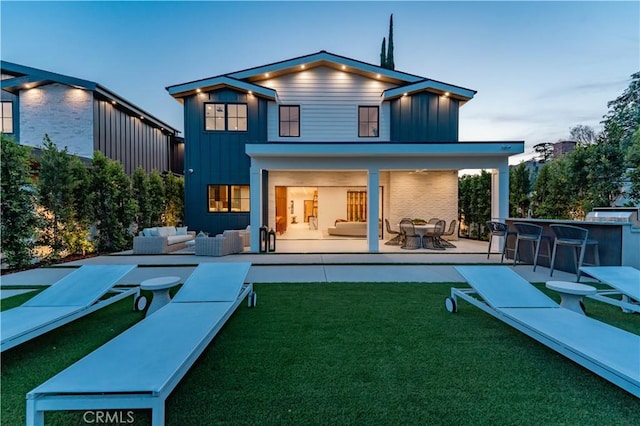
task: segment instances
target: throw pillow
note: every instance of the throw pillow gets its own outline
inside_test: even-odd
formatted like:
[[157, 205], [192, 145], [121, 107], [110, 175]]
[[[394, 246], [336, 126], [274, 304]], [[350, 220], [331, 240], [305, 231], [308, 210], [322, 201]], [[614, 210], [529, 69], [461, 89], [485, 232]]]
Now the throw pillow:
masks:
[[152, 228], [150, 229], [150, 233], [151, 235], [149, 236], [160, 236], [159, 230], [156, 228]]
[[146, 237], [151, 237], [152, 235], [152, 228], [144, 228], [143, 231], [143, 235]]
[[200, 231], [197, 235], [196, 237], [198, 238], [202, 238], [208, 236], [202, 231]]
[[186, 227], [177, 227], [176, 230], [176, 235], [187, 235], [187, 229], [188, 227], [184, 226]]

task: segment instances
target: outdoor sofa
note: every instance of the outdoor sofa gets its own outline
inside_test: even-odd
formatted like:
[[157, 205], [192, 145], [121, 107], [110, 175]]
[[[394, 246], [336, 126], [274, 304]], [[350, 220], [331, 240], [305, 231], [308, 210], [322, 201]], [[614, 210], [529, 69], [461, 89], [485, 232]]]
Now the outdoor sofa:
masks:
[[146, 228], [135, 237], [134, 236], [133, 249], [133, 254], [165, 254], [174, 251], [186, 248], [186, 242], [193, 240], [196, 236], [195, 232], [187, 230], [187, 227], [179, 227], [168, 226], [164, 227]]

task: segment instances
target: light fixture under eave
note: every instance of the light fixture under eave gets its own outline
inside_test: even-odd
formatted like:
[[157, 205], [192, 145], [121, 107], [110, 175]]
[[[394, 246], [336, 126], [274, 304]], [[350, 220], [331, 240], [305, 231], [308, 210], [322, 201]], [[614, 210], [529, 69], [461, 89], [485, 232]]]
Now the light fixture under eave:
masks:
[[248, 92], [249, 95], [252, 95], [253, 93], [250, 89]]
[[201, 91], [200, 87], [199, 89], [198, 87], [196, 90], [197, 93], [200, 93]]
[[341, 67], [342, 70], [345, 70], [346, 68], [345, 64], [344, 66], [343, 64]]
[[382, 75], [378, 74], [377, 73], [376, 78], [380, 79], [378, 78], [381, 78], [381, 76]]
[[409, 94], [406, 92], [404, 94], [403, 92], [403, 97], [405, 97]]
[[303, 63], [300, 67], [301, 69], [305, 69], [305, 65]]
[[269, 73], [265, 73], [264, 76], [268, 78], [270, 75]]
[[113, 100], [110, 102], [114, 105], [117, 103], [115, 102], [117, 101]]
[[450, 95], [450, 93], [448, 92], [444, 92], [444, 94], [442, 94], [446, 97], [449, 97]]

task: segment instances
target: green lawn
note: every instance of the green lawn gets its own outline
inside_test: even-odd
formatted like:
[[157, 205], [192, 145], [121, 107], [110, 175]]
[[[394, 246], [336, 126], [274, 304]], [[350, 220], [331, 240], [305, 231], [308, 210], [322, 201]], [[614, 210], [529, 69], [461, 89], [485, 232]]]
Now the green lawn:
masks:
[[[458, 314], [448, 314], [443, 305], [452, 284], [257, 284], [258, 308], [248, 309], [244, 303], [167, 400], [167, 425], [254, 425], [355, 424], [370, 425], [431, 424], [595, 424], [638, 425], [640, 400], [461, 300]], [[25, 393], [142, 318], [141, 314], [132, 312], [129, 298], [2, 354], [2, 425], [24, 424]], [[640, 315], [623, 314], [618, 308], [589, 300], [585, 301], [589, 315], [640, 335]], [[47, 424], [84, 424], [80, 413], [47, 413]], [[149, 412], [135, 411], [135, 425], [149, 423]], [[16, 296], [3, 303], [2, 310], [20, 303], [30, 296]]]

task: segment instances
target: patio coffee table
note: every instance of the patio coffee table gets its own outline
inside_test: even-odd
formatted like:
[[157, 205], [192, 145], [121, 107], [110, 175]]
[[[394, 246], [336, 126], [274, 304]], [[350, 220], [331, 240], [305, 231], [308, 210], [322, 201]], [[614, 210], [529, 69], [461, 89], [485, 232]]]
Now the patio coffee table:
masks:
[[150, 315], [162, 307], [169, 303], [171, 299], [169, 294], [169, 290], [180, 282], [181, 278], [177, 276], [168, 276], [164, 277], [159, 277], [146, 280], [141, 282], [140, 287], [143, 290], [147, 290], [152, 291], [152, 301], [147, 311], [146, 316]]
[[582, 305], [583, 296], [595, 294], [597, 290], [593, 286], [577, 283], [561, 281], [547, 281], [546, 287], [559, 293], [561, 298], [560, 306], [578, 313], [585, 315]]

